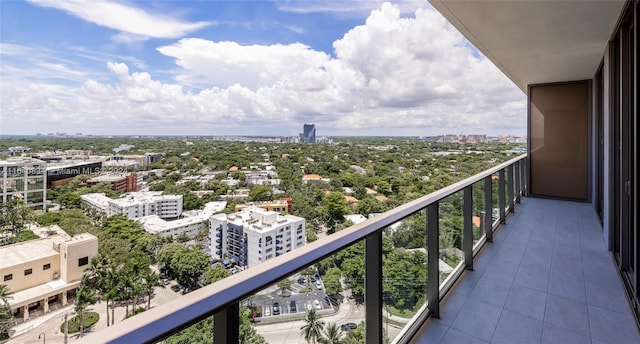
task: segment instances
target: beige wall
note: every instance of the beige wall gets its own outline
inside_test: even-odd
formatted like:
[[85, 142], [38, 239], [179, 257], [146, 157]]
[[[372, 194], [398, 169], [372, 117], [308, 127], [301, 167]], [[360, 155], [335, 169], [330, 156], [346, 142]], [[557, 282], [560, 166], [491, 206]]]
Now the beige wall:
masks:
[[[83, 234], [83, 235], [74, 237], [70, 240], [60, 244], [60, 256], [61, 278], [68, 282], [76, 281], [81, 279], [83, 274], [90, 266], [90, 262], [93, 257], [97, 255], [98, 251], [98, 239], [92, 235]], [[88, 257], [88, 263], [83, 266], [79, 266], [79, 259], [84, 257]]]
[[[7, 285], [11, 292], [15, 292], [30, 288], [53, 280], [53, 274], [60, 271], [60, 262], [58, 254], [52, 254], [51, 256], [23, 263], [6, 268], [0, 270], [0, 283]], [[12, 280], [4, 281], [4, 276], [12, 273]], [[32, 269], [32, 273], [28, 276], [23, 273], [28, 269]], [[49, 264], [52, 266], [47, 270], [43, 270], [43, 265]]]

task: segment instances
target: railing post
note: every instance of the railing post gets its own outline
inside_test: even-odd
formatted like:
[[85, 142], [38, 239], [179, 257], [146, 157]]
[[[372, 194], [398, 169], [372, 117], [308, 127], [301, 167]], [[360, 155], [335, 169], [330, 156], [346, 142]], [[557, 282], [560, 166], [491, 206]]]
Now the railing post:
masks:
[[522, 159], [515, 164], [515, 177], [516, 197], [516, 203], [520, 204], [521, 200], [522, 185], [521, 184], [521, 165]]
[[239, 343], [239, 303], [235, 303], [217, 313], [214, 314], [213, 339], [213, 344], [226, 343]]
[[505, 190], [505, 173], [504, 169], [501, 169], [498, 173], [499, 180], [498, 181], [498, 199], [499, 215], [499, 219], [500, 223], [505, 223], [505, 204], [506, 206], [505, 197], [506, 199]]
[[484, 178], [484, 214], [483, 225], [487, 243], [488, 242], [493, 242], [493, 216], [492, 218], [493, 210], [492, 185], [492, 176], [488, 176]]
[[508, 179], [507, 189], [508, 191], [508, 201], [509, 213], [513, 213], [515, 209], [514, 198], [514, 188], [515, 184], [514, 179], [514, 168], [513, 164], [507, 167]]
[[473, 270], [473, 231], [472, 224], [473, 208], [472, 185], [468, 185], [470, 186], [465, 187], [463, 193], [463, 249], [465, 260], [465, 265], [468, 270]]
[[525, 157], [525, 158], [521, 160], [522, 166], [522, 183], [523, 197], [529, 196], [528, 195], [528, 179], [527, 172], [528, 162], [528, 158]]
[[523, 164], [523, 170], [522, 168], [523, 179], [523, 196], [526, 196], [525, 197], [529, 195], [529, 169], [528, 171], [529, 166], [529, 162], [528, 157], [526, 157], [522, 160]]
[[382, 277], [382, 231], [379, 230], [365, 237], [365, 305], [366, 309], [365, 322], [365, 343], [381, 343], [383, 337], [382, 328], [383, 330], [382, 311], [383, 307], [382, 298], [383, 294]]
[[432, 316], [439, 319], [439, 217], [438, 202], [434, 202], [426, 208], [426, 219], [427, 251], [427, 304]]

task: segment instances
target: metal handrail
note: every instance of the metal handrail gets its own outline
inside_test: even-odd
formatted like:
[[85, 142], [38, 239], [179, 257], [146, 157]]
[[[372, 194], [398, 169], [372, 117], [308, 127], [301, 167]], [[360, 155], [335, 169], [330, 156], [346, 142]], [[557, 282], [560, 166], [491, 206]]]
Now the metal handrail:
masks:
[[81, 339], [78, 343], [153, 343], [179, 331], [203, 319], [236, 306], [243, 299], [316, 262], [368, 237], [401, 220], [416, 213], [441, 200], [515, 164], [526, 158], [524, 154], [501, 164], [397, 207], [377, 216], [265, 262], [194, 291], [168, 303], [158, 306], [112, 326], [108, 331], [101, 331]]

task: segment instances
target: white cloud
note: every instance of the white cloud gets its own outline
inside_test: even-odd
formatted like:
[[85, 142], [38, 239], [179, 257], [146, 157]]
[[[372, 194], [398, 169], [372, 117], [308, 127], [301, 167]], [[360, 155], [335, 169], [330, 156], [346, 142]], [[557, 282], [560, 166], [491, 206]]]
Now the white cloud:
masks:
[[369, 16], [365, 24], [354, 28], [334, 43], [335, 58], [302, 44], [240, 45], [234, 42], [217, 42], [196, 38], [186, 38], [157, 49], [160, 53], [174, 58], [177, 65], [175, 82], [161, 82], [145, 71], [132, 71], [126, 63], [108, 62], [107, 67], [117, 78], [115, 82], [93, 79], [85, 80], [81, 87], [71, 90], [75, 97], [59, 97], [31, 91], [28, 87], [13, 90], [13, 98], [1, 94], [0, 111], [11, 118], [35, 118], [46, 113], [52, 114], [44, 123], [64, 129], [70, 119], [95, 133], [222, 134], [295, 134], [303, 123], [315, 122], [321, 134], [422, 135], [444, 133], [524, 133], [526, 116], [524, 94], [485, 58], [476, 56], [465, 40], [438, 14], [430, 8], [419, 9], [410, 17], [403, 17], [398, 7], [385, 4]]
[[115, 41], [127, 42], [152, 38], [177, 38], [214, 24], [210, 22], [187, 22], [159, 13], [151, 13], [139, 8], [111, 1], [53, 0], [27, 0], [32, 4], [43, 7], [61, 10], [86, 21], [122, 32], [114, 36]]
[[242, 46], [235, 42], [217, 42], [196, 38], [185, 38], [172, 45], [159, 47], [157, 50], [161, 53], [176, 59], [176, 64], [182, 68], [182, 74], [178, 77], [178, 81], [200, 87], [211, 86], [225, 87], [238, 83], [253, 89], [267, 85], [272, 85], [284, 75], [300, 73], [310, 68], [319, 68], [329, 60], [329, 56], [322, 52], [315, 51], [300, 43], [285, 45], [278, 44], [269, 46], [259, 45]]
[[[279, 10], [288, 12], [299, 13], [331, 13], [341, 15], [347, 17], [354, 17], [361, 18], [362, 14], [366, 15], [370, 12], [372, 7], [378, 7], [383, 4], [386, 0], [334, 0], [332, 1], [320, 0], [291, 1], [287, 0], [283, 1], [274, 1]], [[427, 5], [425, 0], [397, 0], [393, 3], [404, 13], [414, 14], [415, 9]]]

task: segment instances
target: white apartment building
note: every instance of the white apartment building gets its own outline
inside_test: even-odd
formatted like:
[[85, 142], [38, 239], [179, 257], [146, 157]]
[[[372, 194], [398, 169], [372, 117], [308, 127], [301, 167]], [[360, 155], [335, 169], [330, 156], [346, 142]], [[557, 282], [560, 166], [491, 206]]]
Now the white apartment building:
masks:
[[117, 199], [110, 199], [104, 193], [99, 193], [80, 195], [85, 204], [98, 210], [105, 212], [107, 216], [111, 216], [121, 214], [126, 216], [131, 219], [139, 218], [152, 215], [156, 215], [163, 219], [177, 218], [182, 214], [183, 208], [183, 195], [163, 195], [161, 191], [155, 192], [134, 192], [128, 193]]
[[183, 233], [193, 238], [201, 229], [206, 229], [209, 219], [213, 214], [221, 212], [225, 209], [227, 202], [220, 201], [218, 202], [210, 202], [206, 204], [203, 210], [199, 211], [188, 211], [183, 213], [183, 217], [177, 220], [167, 221], [161, 218], [157, 215], [148, 216], [137, 219], [142, 224], [144, 229], [149, 233], [158, 234], [163, 237], [171, 237], [175, 238]]
[[32, 158], [19, 158], [10, 158], [6, 160], [0, 160], [0, 199], [2, 204], [13, 198], [22, 199], [27, 206], [46, 211], [46, 187], [47, 183], [46, 162]]
[[232, 214], [218, 214], [211, 216], [209, 229], [210, 251], [213, 258], [220, 259], [233, 259], [242, 266], [251, 267], [305, 245], [306, 238], [305, 231], [305, 218], [289, 215], [283, 215], [257, 207], [247, 207], [240, 212]]

